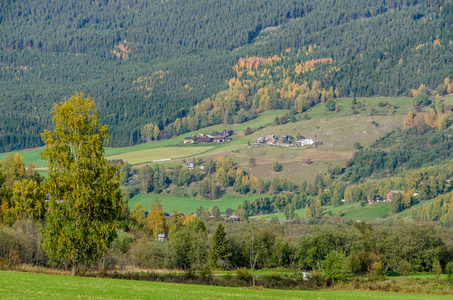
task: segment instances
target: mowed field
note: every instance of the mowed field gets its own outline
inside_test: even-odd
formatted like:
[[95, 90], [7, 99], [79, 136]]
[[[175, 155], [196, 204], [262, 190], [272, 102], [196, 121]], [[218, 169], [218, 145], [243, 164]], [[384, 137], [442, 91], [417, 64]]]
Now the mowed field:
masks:
[[127, 152], [107, 157], [111, 160], [121, 159], [130, 163], [131, 164], [135, 164], [150, 163], [161, 160], [168, 160], [182, 158], [191, 156], [202, 153], [209, 150], [213, 148], [208, 146], [206, 147], [170, 147], [154, 148], [142, 150], [131, 152]]
[[360, 300], [371, 299], [376, 300], [383, 299], [387, 300], [400, 299], [416, 300], [429, 299], [449, 299], [449, 296], [416, 294], [392, 293], [361, 291], [343, 291], [327, 290], [305, 291], [261, 289], [223, 287], [139, 281], [92, 278], [74, 277], [55, 275], [24, 273], [0, 271], [0, 299], [7, 299], [305, 299], [346, 300], [355, 299]]

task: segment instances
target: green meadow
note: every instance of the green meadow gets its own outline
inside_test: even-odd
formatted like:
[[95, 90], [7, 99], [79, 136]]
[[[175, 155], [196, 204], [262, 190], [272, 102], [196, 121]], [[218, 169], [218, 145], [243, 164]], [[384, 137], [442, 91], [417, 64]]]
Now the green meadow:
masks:
[[[352, 204], [348, 204], [337, 207], [329, 206], [323, 206], [323, 214], [329, 214], [336, 215], [339, 209], [343, 212], [346, 211], [350, 209], [354, 209], [360, 207], [358, 203], [354, 203]], [[285, 220], [286, 218], [283, 212], [279, 212], [281, 213], [276, 213], [252, 217], [252, 218], [269, 219], [276, 218], [280, 220]], [[299, 209], [294, 212], [298, 214], [300, 218], [305, 218], [305, 209]]]
[[260, 196], [256, 195], [244, 196], [236, 196], [228, 194], [216, 200], [198, 199], [191, 197], [178, 197], [169, 195], [148, 193], [150, 194], [140, 194], [136, 195], [129, 200], [128, 204], [131, 210], [138, 204], [141, 204], [145, 210], [149, 210], [151, 202], [152, 202], [158, 199], [161, 204], [164, 211], [170, 213], [175, 209], [179, 212], [186, 214], [194, 213], [199, 206], [203, 206], [204, 208], [209, 209], [215, 205], [220, 209], [221, 213], [225, 212], [226, 208], [230, 207], [234, 210], [239, 204], [243, 204], [244, 200], [252, 201]]
[[121, 159], [130, 163], [131, 164], [135, 164], [150, 163], [161, 160], [168, 160], [182, 158], [187, 157], [207, 151], [214, 147], [203, 147], [170, 147], [154, 148], [119, 154], [107, 157], [112, 160]]
[[406, 299], [410, 300], [435, 299], [449, 299], [449, 296], [417, 294], [373, 292], [369, 291], [306, 290], [303, 291], [243, 288], [224, 287], [197, 285], [124, 280], [94, 278], [74, 277], [54, 275], [0, 271], [0, 299], [7, 299], [300, 299], [349, 300], [353, 299], [360, 300], [372, 299], [376, 300], [383, 299], [387, 300]]

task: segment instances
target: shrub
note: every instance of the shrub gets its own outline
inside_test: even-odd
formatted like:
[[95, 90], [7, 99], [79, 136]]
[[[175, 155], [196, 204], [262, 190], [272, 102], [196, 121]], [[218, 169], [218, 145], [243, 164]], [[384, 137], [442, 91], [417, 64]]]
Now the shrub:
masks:
[[447, 276], [450, 283], [451, 285], [453, 282], [453, 262], [449, 262], [446, 266], [445, 268], [445, 272]]
[[244, 130], [244, 135], [248, 135], [254, 132], [253, 131], [250, 127], [247, 127], [245, 131]]
[[248, 269], [244, 268], [238, 268], [237, 270], [236, 268], [235, 274], [237, 279], [242, 280], [248, 282], [251, 280], [251, 275], [249, 274]]
[[352, 275], [349, 262], [344, 254], [340, 252], [336, 251], [331, 251], [326, 257], [326, 258], [323, 262], [323, 266], [325, 274], [328, 278], [334, 281], [347, 282], [352, 278]]
[[357, 143], [354, 143], [354, 148], [358, 150], [364, 149], [363, 148], [363, 147], [359, 142], [355, 142]]
[[384, 280], [385, 278], [385, 270], [383, 264], [380, 262], [374, 262], [370, 267], [369, 269], [368, 278], [371, 281], [375, 281]]
[[279, 161], [275, 161], [272, 166], [275, 173], [276, 172], [280, 172], [282, 169], [282, 165], [277, 162]]

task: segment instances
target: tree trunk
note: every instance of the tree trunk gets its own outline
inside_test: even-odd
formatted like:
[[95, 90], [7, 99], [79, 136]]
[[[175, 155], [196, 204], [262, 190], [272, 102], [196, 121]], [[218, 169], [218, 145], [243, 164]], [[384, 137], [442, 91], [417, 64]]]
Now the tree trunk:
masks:
[[75, 264], [73, 264], [71, 275], [72, 276], [76, 276], [77, 270], [77, 265]]

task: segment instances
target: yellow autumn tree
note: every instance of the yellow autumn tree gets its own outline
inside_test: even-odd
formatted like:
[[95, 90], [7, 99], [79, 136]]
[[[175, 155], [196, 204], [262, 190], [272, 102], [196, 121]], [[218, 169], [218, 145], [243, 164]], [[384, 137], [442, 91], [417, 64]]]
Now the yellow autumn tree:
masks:
[[158, 140], [160, 133], [159, 127], [156, 125], [155, 124], [153, 132], [153, 136], [155, 140]]
[[142, 140], [146, 142], [150, 142], [153, 138], [153, 133], [154, 125], [151, 123], [145, 125], [144, 126], [141, 131], [142, 139]]
[[24, 180], [14, 182], [12, 189], [11, 207], [10, 210], [12, 217], [16, 219], [20, 219], [30, 217], [36, 220], [40, 219], [44, 217], [45, 210], [44, 206], [45, 202], [45, 194], [39, 186], [36, 181], [32, 180], [22, 179]]
[[308, 204], [307, 203], [305, 207], [304, 214], [305, 218], [309, 218], [312, 217], [310, 208]]
[[174, 123], [174, 126], [176, 135], [179, 135], [181, 130], [182, 125], [181, 123], [181, 119], [179, 118], [177, 118]]
[[5, 174], [6, 179], [6, 183], [10, 186], [12, 186], [13, 182], [23, 177], [25, 173], [25, 165], [23, 161], [23, 158], [19, 155], [18, 151], [15, 155], [8, 154], [6, 160], [1, 162], [2, 168]]
[[2, 197], [0, 200], [0, 223], [3, 223], [5, 219], [6, 214], [9, 212], [9, 205], [8, 201], [6, 197]]
[[153, 232], [154, 236], [157, 236], [159, 234], [165, 233], [167, 228], [165, 219], [164, 212], [160, 203], [157, 199], [152, 204], [151, 202], [150, 210], [147, 221], [150, 228]]
[[407, 116], [403, 119], [403, 127], [406, 128], [411, 128], [413, 125], [413, 121], [414, 115], [412, 111], [409, 111]]

